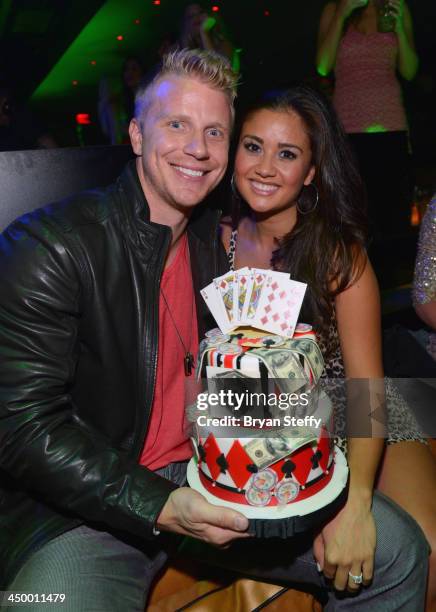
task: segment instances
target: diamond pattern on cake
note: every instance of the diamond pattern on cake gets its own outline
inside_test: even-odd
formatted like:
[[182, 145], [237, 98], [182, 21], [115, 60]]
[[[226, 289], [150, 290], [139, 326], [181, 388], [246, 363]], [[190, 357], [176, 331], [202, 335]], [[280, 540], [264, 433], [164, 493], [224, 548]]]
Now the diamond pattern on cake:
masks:
[[316, 468], [310, 470], [308, 477], [306, 482], [311, 482], [311, 481], [316, 479], [323, 475], [324, 473], [320, 467], [316, 467]]
[[323, 427], [321, 434], [318, 444], [317, 450], [321, 452], [322, 456], [319, 461], [319, 465], [324, 472], [328, 467], [329, 462], [330, 446], [330, 439], [325, 429]]
[[217, 464], [220, 468], [221, 473], [226, 473], [226, 472], [228, 469], [228, 463], [223, 453], [221, 453], [221, 455], [217, 458], [216, 462]]
[[247, 467], [252, 464], [252, 460], [248, 455], [239, 440], [236, 439], [226, 457], [229, 466], [228, 470], [230, 475], [238, 488], [242, 489], [251, 475]]
[[323, 455], [323, 453], [318, 449], [313, 455], [310, 459], [313, 469], [317, 469], [319, 466], [320, 461]]
[[279, 483], [283, 478], [285, 473], [281, 470], [283, 466], [286, 461], [286, 459], [280, 459], [280, 460], [273, 464], [269, 466], [269, 469], [271, 469], [277, 473]]
[[311, 458], [313, 457], [314, 453], [314, 448], [310, 445], [306, 445], [295, 451], [292, 455], [292, 461], [295, 463], [296, 467], [293, 473], [294, 478], [301, 484], [299, 485], [305, 485], [312, 468]]
[[214, 434], [210, 433], [205, 443], [204, 444], [204, 448], [207, 454], [207, 464], [211, 475], [214, 480], [216, 480], [221, 471], [220, 467], [217, 463], [217, 459], [219, 458], [222, 453], [217, 443]]

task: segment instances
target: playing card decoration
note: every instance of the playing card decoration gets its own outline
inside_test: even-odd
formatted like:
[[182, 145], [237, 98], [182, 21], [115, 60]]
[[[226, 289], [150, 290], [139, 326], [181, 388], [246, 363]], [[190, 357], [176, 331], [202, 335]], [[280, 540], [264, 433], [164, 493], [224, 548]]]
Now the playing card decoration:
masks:
[[293, 336], [307, 285], [300, 282], [291, 280], [288, 274], [269, 270], [245, 267], [214, 279], [201, 293], [222, 332], [226, 333], [242, 326], [248, 326], [263, 330], [280, 336], [289, 337]]

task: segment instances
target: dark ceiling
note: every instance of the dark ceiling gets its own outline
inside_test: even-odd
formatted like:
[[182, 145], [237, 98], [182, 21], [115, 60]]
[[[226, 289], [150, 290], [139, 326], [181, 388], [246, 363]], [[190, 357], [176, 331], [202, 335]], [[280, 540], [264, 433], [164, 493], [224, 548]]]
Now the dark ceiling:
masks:
[[[87, 111], [97, 98], [98, 84], [103, 75], [119, 79], [122, 59], [131, 54], [140, 55], [150, 67], [155, 60], [158, 43], [166, 33], [177, 32], [184, 7], [189, 4], [188, 0], [101, 0], [0, 0], [0, 81], [11, 83], [22, 102], [44, 86], [43, 106], [52, 113], [61, 110], [68, 113]], [[319, 15], [326, 0], [320, 0], [210, 0], [201, 3], [210, 10], [213, 5], [217, 5], [237, 47], [241, 48], [243, 87], [281, 87], [289, 83], [314, 76], [314, 58]], [[436, 4], [433, 0], [408, 0], [414, 21], [417, 47], [421, 62], [420, 72], [412, 87], [417, 100], [435, 99], [436, 63], [436, 38], [435, 34]], [[122, 33], [123, 40], [116, 39]]]
[[1, 80], [13, 85], [17, 95], [21, 98], [29, 96], [49, 71], [104, 2], [103, 0], [0, 0], [0, 62]]
[[[115, 42], [117, 23], [122, 31], [129, 28], [119, 17], [112, 21], [113, 36], [109, 34], [96, 45], [89, 36], [84, 42], [90, 49], [85, 61], [96, 53], [110, 58], [115, 44], [119, 44], [116, 52], [119, 57], [128, 53], [152, 55], [151, 51], [165, 32], [177, 32], [180, 16], [188, 0], [161, 0], [158, 6], [153, 0], [36, 0], [1, 0], [0, 5], [0, 60], [1, 80], [11, 81], [21, 97], [30, 95], [93, 18], [99, 31], [110, 22], [110, 14], [124, 10], [132, 29], [130, 17], [134, 15], [143, 22], [134, 34], [126, 36], [122, 44]], [[203, 3], [207, 6], [218, 5], [237, 45], [243, 49], [243, 59], [248, 76], [282, 80], [288, 76], [297, 79], [313, 70], [313, 57], [318, 19], [324, 0], [307, 0], [303, 2], [291, 0], [221, 0]], [[434, 74], [436, 3], [432, 0], [410, 0], [409, 4], [414, 17], [418, 49], [427, 71], [431, 56]], [[96, 15], [101, 8], [107, 8], [100, 11], [100, 21], [96, 21]], [[97, 82], [100, 75], [96, 69], [94, 78]], [[81, 46], [85, 55], [87, 50]]]

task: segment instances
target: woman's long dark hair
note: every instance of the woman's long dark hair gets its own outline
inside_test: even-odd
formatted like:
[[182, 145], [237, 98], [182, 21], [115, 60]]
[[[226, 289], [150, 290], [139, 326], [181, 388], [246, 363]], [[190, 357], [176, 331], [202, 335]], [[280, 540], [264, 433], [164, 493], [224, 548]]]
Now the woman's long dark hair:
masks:
[[[290, 273], [291, 278], [309, 284], [302, 315], [321, 328], [327, 327], [333, 312], [333, 299], [361, 275], [365, 261], [360, 255], [366, 239], [366, 202], [365, 191], [346, 136], [329, 101], [311, 87], [299, 86], [256, 104], [249, 109], [245, 116], [244, 121], [261, 109], [285, 113], [294, 112], [301, 118], [306, 128], [310, 140], [315, 174], [313, 182], [318, 191], [318, 203], [315, 210], [308, 214], [297, 213], [297, 221], [292, 231], [281, 239], [279, 247], [273, 254], [272, 261], [274, 268]], [[316, 191], [310, 186], [303, 188], [298, 200], [300, 207], [313, 206]], [[245, 203], [235, 197], [232, 215], [233, 226], [237, 227], [240, 218], [244, 213]]]

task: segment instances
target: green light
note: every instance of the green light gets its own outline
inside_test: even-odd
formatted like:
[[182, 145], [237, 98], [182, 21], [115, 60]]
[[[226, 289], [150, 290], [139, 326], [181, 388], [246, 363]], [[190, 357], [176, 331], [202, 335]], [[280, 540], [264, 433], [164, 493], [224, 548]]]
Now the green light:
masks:
[[318, 74], [323, 77], [324, 77], [328, 76], [328, 72], [324, 67], [320, 66], [317, 69]]
[[[119, 80], [121, 65], [124, 58], [140, 49], [141, 56], [153, 42], [153, 38], [158, 36], [157, 28], [151, 24], [152, 12], [148, 3], [141, 0], [132, 0], [128, 2], [117, 0], [108, 0], [90, 20], [33, 93], [31, 101], [40, 102], [49, 98], [68, 97], [71, 92], [73, 80], [79, 81], [81, 88], [95, 87], [101, 77], [106, 74]], [[124, 35], [124, 39], [121, 45], [117, 37], [122, 31]], [[141, 27], [134, 23], [140, 15]], [[91, 58], [95, 63], [91, 63]]]
[[365, 130], [366, 133], [374, 133], [387, 132], [388, 130], [383, 125], [379, 124], [374, 124], [372, 125], [367, 127]]
[[328, 75], [329, 71], [327, 68], [328, 59], [326, 55], [327, 54], [324, 54], [318, 63], [317, 67], [317, 71], [320, 76], [325, 77]]

